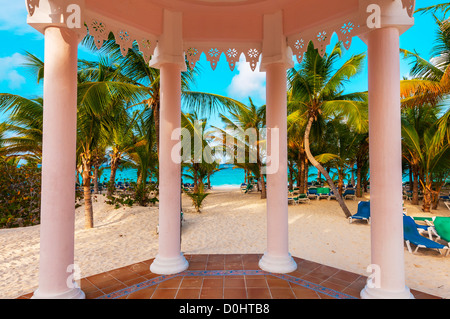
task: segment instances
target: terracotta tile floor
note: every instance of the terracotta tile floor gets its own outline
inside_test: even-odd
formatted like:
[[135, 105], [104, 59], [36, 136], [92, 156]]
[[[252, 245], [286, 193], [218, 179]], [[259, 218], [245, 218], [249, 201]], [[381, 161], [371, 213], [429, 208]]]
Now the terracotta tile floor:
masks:
[[[366, 277], [313, 262], [294, 257], [299, 269], [291, 273], [282, 275], [264, 272], [257, 266], [261, 255], [256, 254], [234, 255], [185, 255], [189, 263], [189, 269], [180, 274], [163, 276], [151, 273], [149, 267], [153, 260], [149, 260], [81, 279], [81, 288], [85, 293], [87, 299], [331, 299], [357, 299], [366, 282]], [[412, 291], [416, 299], [439, 298], [417, 291]], [[28, 298], [33, 294], [28, 294], [20, 298]]]

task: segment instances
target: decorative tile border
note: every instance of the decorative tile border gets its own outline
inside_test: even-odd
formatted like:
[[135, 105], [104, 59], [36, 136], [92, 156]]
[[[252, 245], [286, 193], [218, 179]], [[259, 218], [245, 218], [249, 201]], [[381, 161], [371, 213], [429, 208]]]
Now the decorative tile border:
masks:
[[335, 290], [289, 275], [283, 274], [277, 274], [266, 272], [262, 270], [203, 270], [196, 271], [192, 270], [188, 270], [181, 273], [172, 275], [163, 275], [134, 285], [102, 296], [96, 299], [114, 299], [125, 296], [142, 289], [151, 287], [163, 282], [177, 277], [202, 276], [226, 276], [245, 275], [247, 276], [270, 275], [289, 282], [303, 287], [332, 297], [338, 299], [357, 299], [357, 298]]

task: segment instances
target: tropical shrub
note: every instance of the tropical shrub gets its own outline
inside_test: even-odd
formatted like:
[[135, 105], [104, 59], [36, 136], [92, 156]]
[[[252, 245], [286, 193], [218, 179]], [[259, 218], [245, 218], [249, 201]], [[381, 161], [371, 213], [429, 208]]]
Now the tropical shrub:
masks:
[[0, 228], [10, 228], [35, 225], [40, 223], [41, 174], [41, 169], [35, 166], [19, 165], [13, 162], [9, 162], [1, 158], [0, 159]]
[[188, 192], [185, 194], [190, 197], [195, 208], [198, 213], [201, 213], [200, 209], [202, 208], [204, 199], [210, 194], [205, 192], [204, 191], [203, 184], [200, 184], [200, 185], [196, 191], [192, 192]]

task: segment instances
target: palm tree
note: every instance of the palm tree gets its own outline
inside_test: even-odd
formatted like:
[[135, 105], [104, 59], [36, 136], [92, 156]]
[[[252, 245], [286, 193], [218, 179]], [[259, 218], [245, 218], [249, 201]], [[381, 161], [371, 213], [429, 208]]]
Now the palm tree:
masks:
[[108, 114], [102, 118], [102, 126], [106, 141], [106, 144], [109, 145], [110, 150], [108, 154], [110, 170], [110, 177], [108, 185], [107, 196], [111, 196], [115, 189], [115, 180], [116, 172], [123, 158], [127, 153], [131, 153], [135, 146], [135, 142], [133, 138], [133, 130], [140, 113], [136, 112], [131, 116], [126, 110], [124, 101], [117, 101], [118, 105], [117, 112], [115, 112]]
[[350, 212], [328, 173], [312, 154], [310, 146], [310, 134], [314, 123], [321, 123], [321, 118], [325, 119], [337, 116], [344, 118], [344, 122], [358, 132], [367, 130], [367, 93], [356, 93], [344, 94], [344, 84], [360, 72], [365, 55], [361, 54], [352, 57], [346, 61], [339, 68], [337, 65], [343, 53], [343, 44], [339, 41], [331, 51], [322, 57], [310, 42], [300, 67], [291, 69], [289, 76], [290, 91], [288, 95], [288, 105], [293, 106], [298, 106], [296, 113], [297, 118], [306, 117], [307, 121], [304, 137], [305, 150], [308, 159], [326, 179], [335, 194], [338, 202], [347, 217], [351, 216]]
[[445, 17], [450, 10], [450, 3], [442, 3], [440, 4], [434, 5], [422, 8], [417, 9], [416, 12], [427, 13], [431, 12], [434, 13], [441, 11]]
[[[227, 127], [227, 130], [221, 132], [225, 134], [223, 135], [230, 134], [241, 143], [239, 143], [234, 145], [232, 152], [237, 157], [236, 153], [238, 144], [245, 146], [245, 162], [250, 164], [255, 163], [258, 169], [257, 174], [253, 174], [259, 179], [261, 186], [261, 198], [263, 199], [267, 198], [264, 174], [264, 161], [263, 146], [265, 142], [264, 137], [261, 133], [261, 130], [266, 126], [266, 107], [265, 105], [257, 107], [250, 97], [248, 106], [244, 105], [239, 105], [234, 109], [229, 111], [229, 115], [219, 114], [223, 122]], [[246, 136], [247, 130], [255, 133], [255, 144], [252, 146], [253, 141], [249, 138], [247, 142]], [[255, 159], [251, 159], [250, 156], [255, 153]], [[248, 169], [252, 169], [252, 165], [248, 165]]]
[[[152, 120], [155, 129], [158, 159], [159, 157], [160, 96], [160, 75], [159, 70], [151, 67], [139, 50], [138, 44], [135, 41], [124, 58], [120, 45], [117, 44], [111, 32], [107, 41], [105, 41], [100, 51], [111, 58], [121, 70], [120, 74], [128, 78], [127, 82], [139, 86], [146, 91], [146, 95], [139, 101], [131, 106], [135, 107], [144, 106], [144, 112], [143, 118], [147, 123], [148, 128]], [[181, 73], [181, 81], [182, 103], [186, 108], [186, 111], [207, 114], [210, 112], [232, 107], [241, 103], [233, 99], [219, 95], [210, 93], [190, 91], [190, 88], [199, 72], [198, 66], [193, 70], [186, 61], [187, 71]], [[98, 51], [93, 37], [88, 35], [84, 38], [83, 43], [85, 46], [94, 51]]]
[[401, 85], [402, 107], [411, 107], [429, 104], [430, 105], [435, 105], [444, 99], [450, 92], [450, 21], [446, 20], [440, 20], [435, 17], [435, 21], [438, 27], [436, 40], [436, 44], [431, 51], [431, 57], [429, 61], [423, 58], [417, 53], [402, 49], [400, 50], [403, 54], [404, 58], [412, 60], [411, 64], [412, 66], [410, 72], [412, 79], [405, 79], [401, 81]]
[[429, 213], [434, 197], [439, 198], [439, 191], [446, 179], [450, 174], [450, 146], [446, 140], [445, 133], [439, 130], [437, 114], [440, 111], [435, 107], [423, 106], [420, 108], [412, 109], [408, 109], [404, 111], [402, 119], [402, 129], [403, 145], [405, 156], [413, 169], [414, 180], [413, 189], [413, 194], [417, 200], [418, 179], [422, 187], [424, 196], [422, 210]]
[[40, 162], [42, 155], [42, 139], [43, 117], [43, 102], [42, 98], [29, 99], [16, 95], [4, 93], [0, 93], [0, 107], [3, 112], [9, 112], [8, 123], [3, 123], [4, 130], [8, 132], [9, 137], [4, 137], [4, 152], [11, 156], [19, 157], [30, 162]]
[[305, 118], [298, 118], [298, 111], [297, 107], [302, 107], [297, 105], [296, 105], [292, 111], [293, 104], [290, 104], [290, 109], [288, 109], [288, 119], [287, 117], [288, 125], [288, 158], [292, 158], [293, 163], [289, 169], [289, 173], [292, 174], [294, 173], [294, 163], [297, 170], [297, 186], [301, 194], [306, 193], [307, 182], [306, 173], [308, 170], [308, 166], [305, 148], [304, 143], [304, 131], [306, 127]]
[[111, 114], [122, 114], [123, 103], [129, 103], [141, 98], [146, 92], [139, 86], [126, 82], [127, 78], [121, 75], [121, 69], [109, 64], [107, 60], [101, 60], [98, 62], [92, 62], [80, 61], [81, 66], [78, 73], [78, 106], [77, 125], [78, 133], [77, 152], [83, 169], [82, 176], [84, 192], [85, 208], [85, 228], [93, 228], [93, 214], [90, 188], [91, 178], [91, 169], [95, 162], [98, 156], [97, 151], [101, 145], [105, 144], [106, 134], [112, 130], [108, 130], [112, 126], [111, 118]]

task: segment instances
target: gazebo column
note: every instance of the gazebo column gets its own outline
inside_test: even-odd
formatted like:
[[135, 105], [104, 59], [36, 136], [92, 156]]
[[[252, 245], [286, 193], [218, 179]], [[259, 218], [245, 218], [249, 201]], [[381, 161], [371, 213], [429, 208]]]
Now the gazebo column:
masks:
[[73, 269], [74, 256], [75, 192], [77, 97], [77, 50], [79, 38], [76, 32], [67, 28], [50, 26], [45, 29], [45, 57], [43, 133], [42, 174], [41, 206], [39, 286], [32, 298], [84, 298], [84, 293], [78, 288], [73, 286], [71, 278]]
[[259, 263], [261, 269], [275, 273], [288, 273], [296, 270], [297, 266], [289, 252], [288, 219], [288, 207], [287, 184], [288, 180], [287, 165], [287, 68], [293, 66], [292, 53], [287, 49], [282, 26], [282, 15], [281, 11], [274, 14], [266, 15], [264, 19], [264, 33], [262, 69], [266, 72], [266, 116], [267, 138], [267, 152], [270, 157], [267, 166], [267, 249]]
[[181, 140], [172, 140], [172, 133], [181, 128], [181, 72], [186, 70], [181, 34], [181, 14], [165, 11], [164, 16], [164, 30], [150, 64], [151, 67], [160, 68], [160, 139], [159, 162], [159, 252], [149, 269], [155, 274], [175, 274], [188, 269], [188, 263], [181, 251], [180, 231], [181, 211], [180, 203], [181, 171], [181, 154], [173, 155], [172, 151]]
[[404, 299], [413, 297], [405, 282], [402, 194], [402, 159], [401, 130], [399, 38], [401, 31], [408, 27], [411, 22], [408, 16], [405, 20], [406, 24], [392, 25], [392, 17], [404, 13], [403, 8], [393, 5], [391, 1], [383, 7], [384, 13], [390, 13], [390, 23], [385, 23], [366, 34], [364, 38], [368, 46], [369, 98], [369, 128], [370, 150], [370, 198], [371, 220], [371, 260], [373, 273], [366, 286], [361, 293], [361, 298], [386, 299]]

